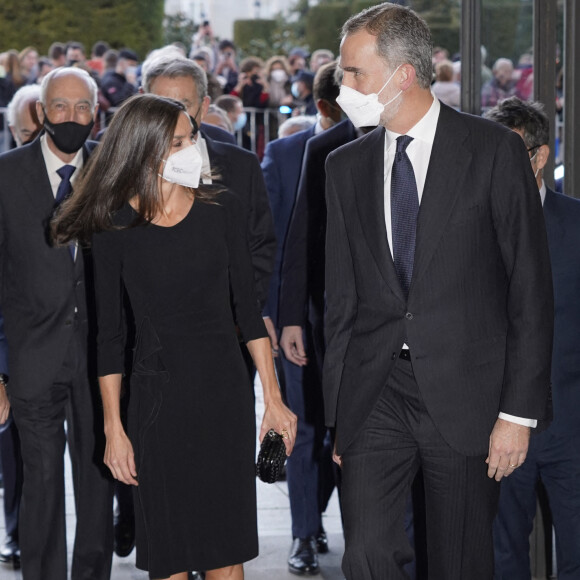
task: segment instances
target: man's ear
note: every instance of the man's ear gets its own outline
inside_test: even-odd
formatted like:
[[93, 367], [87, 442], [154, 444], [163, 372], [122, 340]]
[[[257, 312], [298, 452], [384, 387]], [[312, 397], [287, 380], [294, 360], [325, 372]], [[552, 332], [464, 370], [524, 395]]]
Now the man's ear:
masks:
[[405, 64], [400, 67], [398, 72], [402, 75], [399, 81], [399, 89], [403, 91], [407, 90], [409, 88], [416, 78], [416, 72], [414, 67], [410, 64]]
[[209, 107], [211, 103], [211, 98], [207, 95], [203, 98], [201, 108], [200, 122], [202, 122], [206, 115], [208, 111]]
[[536, 169], [542, 170], [546, 165], [550, 154], [550, 150], [549, 145], [545, 144], [540, 146], [537, 151], [537, 155], [535, 159], [536, 165]]
[[43, 125], [44, 123], [45, 116], [42, 104], [40, 101], [36, 101], [36, 111], [40, 124]]

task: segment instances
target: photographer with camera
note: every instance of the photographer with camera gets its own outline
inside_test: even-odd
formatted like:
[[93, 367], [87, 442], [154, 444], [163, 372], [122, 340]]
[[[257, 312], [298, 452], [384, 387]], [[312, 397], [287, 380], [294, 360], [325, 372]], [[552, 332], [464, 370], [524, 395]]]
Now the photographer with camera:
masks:
[[229, 94], [235, 88], [238, 83], [238, 68], [236, 62], [236, 47], [232, 41], [228, 40], [222, 40], [218, 46], [219, 53], [218, 58], [218, 62], [214, 72], [223, 90], [223, 94]]

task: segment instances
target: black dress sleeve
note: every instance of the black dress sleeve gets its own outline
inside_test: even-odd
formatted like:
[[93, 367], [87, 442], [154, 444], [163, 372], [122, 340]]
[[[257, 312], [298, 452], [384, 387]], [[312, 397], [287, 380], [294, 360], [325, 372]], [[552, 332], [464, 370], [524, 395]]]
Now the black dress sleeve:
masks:
[[261, 309], [256, 290], [254, 274], [248, 242], [247, 230], [246, 209], [241, 200], [232, 193], [224, 192], [220, 197], [220, 204], [224, 205], [226, 216], [226, 231], [229, 260], [229, 273], [233, 307], [235, 318], [245, 342], [255, 339], [268, 336], [265, 327], [261, 314]]
[[107, 231], [93, 235], [92, 246], [98, 331], [97, 338], [97, 364], [98, 376], [105, 376], [124, 372], [125, 350], [125, 344], [126, 340], [123, 313], [123, 285], [121, 273], [122, 267], [122, 249], [121, 245], [122, 231]]

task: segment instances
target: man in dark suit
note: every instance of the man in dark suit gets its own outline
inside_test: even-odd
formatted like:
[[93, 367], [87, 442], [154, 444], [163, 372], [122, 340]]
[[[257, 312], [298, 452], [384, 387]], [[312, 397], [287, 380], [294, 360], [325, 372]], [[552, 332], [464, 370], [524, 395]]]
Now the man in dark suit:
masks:
[[43, 81], [36, 112], [46, 131], [32, 143], [11, 151], [0, 157], [0, 240], [1, 309], [4, 317], [10, 375], [8, 394], [21, 441], [24, 475], [19, 534], [24, 579], [47, 578], [61, 580], [67, 579], [67, 547], [65, 533], [64, 446], [68, 440], [73, 472], [77, 523], [72, 566], [72, 580], [110, 578], [112, 550], [111, 483], [102, 462], [104, 447], [96, 381], [92, 381], [91, 320], [89, 267], [81, 249], [76, 247], [56, 248], [50, 242], [49, 223], [57, 205], [69, 193], [90, 152], [85, 143], [97, 114], [97, 88], [90, 76], [80, 69], [62, 68], [50, 72]]
[[[282, 356], [282, 363], [285, 380], [285, 395], [288, 406], [299, 418], [297, 437], [293, 452], [287, 462], [287, 477], [292, 519], [293, 542], [288, 561], [290, 571], [296, 575], [315, 574], [319, 569], [317, 551], [328, 551], [326, 536], [322, 524], [322, 512], [326, 506], [320, 503], [320, 488], [328, 486], [324, 481], [325, 475], [333, 480], [330, 453], [323, 454], [325, 433], [320, 375], [314, 360], [311, 365], [295, 365]], [[320, 68], [314, 80], [314, 96], [320, 116], [315, 126], [285, 138], [270, 142], [267, 147], [262, 165], [277, 237], [279, 241], [276, 257], [276, 262], [264, 314], [276, 357], [278, 354], [278, 296], [280, 289], [280, 274], [285, 241], [296, 195], [306, 143], [317, 134], [322, 134], [340, 120], [341, 112], [336, 103], [339, 88], [335, 79], [336, 65], [334, 61]], [[335, 486], [330, 482], [330, 490]]]
[[[3, 544], [0, 548], [0, 562], [11, 564], [15, 567], [20, 567], [20, 550], [18, 537], [19, 521], [19, 513], [22, 491], [23, 469], [19, 435], [13, 418], [10, 413], [3, 425], [0, 416], [0, 461], [4, 483], [4, 497], [3, 501], [6, 532], [6, 537]], [[43, 128], [36, 114], [36, 102], [40, 96], [40, 85], [26, 85], [17, 91], [9, 104], [7, 116], [9, 128], [18, 147], [33, 141]], [[8, 364], [8, 352], [3, 318], [0, 312], [0, 382], [6, 387], [9, 375]], [[7, 397], [3, 403], [9, 403]], [[6, 392], [4, 387], [4, 396]]]
[[553, 400], [553, 421], [547, 430], [531, 438], [526, 463], [501, 484], [498, 514], [494, 522], [494, 540], [496, 567], [495, 579], [523, 580], [531, 578], [529, 551], [529, 541], [536, 509], [536, 488], [540, 478], [546, 490], [556, 534], [557, 571], [559, 580], [572, 580], [580, 577], [580, 347], [578, 339], [580, 331], [580, 207], [580, 201], [555, 192], [546, 186], [543, 180], [543, 171], [550, 155], [549, 142], [550, 127], [548, 117], [539, 103], [525, 102], [514, 96], [504, 101], [486, 113], [486, 117], [512, 129], [522, 137], [529, 154], [543, 206], [551, 260], [555, 302], [554, 339], [551, 376]]
[[437, 101], [430, 92], [432, 42], [427, 24], [410, 9], [384, 2], [352, 17], [344, 24], [340, 64], [345, 76], [338, 101], [355, 125], [381, 125], [371, 133], [331, 154], [327, 160], [326, 326], [327, 346], [324, 368], [324, 392], [327, 424], [336, 426], [336, 460], [342, 463], [342, 505], [346, 548], [342, 567], [347, 579], [404, 578], [403, 565], [413, 556], [403, 526], [406, 499], [415, 473], [422, 467], [425, 487], [429, 579], [488, 580], [494, 575], [492, 528], [502, 476], [510, 476], [525, 460], [531, 430], [547, 413], [553, 322], [553, 299], [549, 256], [541, 205], [525, 148], [519, 136], [495, 123], [456, 112]]

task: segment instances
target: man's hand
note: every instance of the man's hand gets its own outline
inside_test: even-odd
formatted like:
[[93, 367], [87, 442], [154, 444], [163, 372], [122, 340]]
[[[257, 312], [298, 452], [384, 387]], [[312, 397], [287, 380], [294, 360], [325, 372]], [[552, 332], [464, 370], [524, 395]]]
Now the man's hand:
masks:
[[486, 462], [488, 465], [488, 477], [493, 478], [498, 482], [504, 477], [508, 476], [518, 467], [524, 463], [528, 449], [530, 433], [530, 427], [523, 426], [513, 422], [498, 418], [490, 436], [489, 454]]
[[270, 317], [262, 317], [271, 342], [272, 348], [272, 354], [274, 358], [279, 357], [279, 347], [276, 329], [272, 320]]
[[286, 357], [289, 361], [298, 366], [304, 366], [309, 362], [305, 352], [302, 334], [302, 328], [299, 326], [287, 326], [283, 328], [280, 343]]

